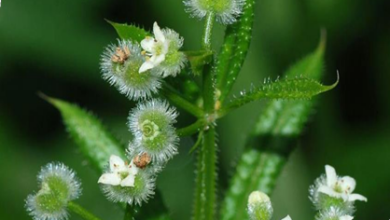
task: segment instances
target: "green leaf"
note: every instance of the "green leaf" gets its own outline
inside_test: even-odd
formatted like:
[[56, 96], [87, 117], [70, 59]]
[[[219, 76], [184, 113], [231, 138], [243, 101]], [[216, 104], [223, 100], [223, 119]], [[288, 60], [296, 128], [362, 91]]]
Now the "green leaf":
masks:
[[[309, 100], [296, 100], [292, 101], [280, 100], [271, 100], [266, 104], [265, 109], [261, 114], [247, 143], [247, 149], [240, 159], [235, 174], [232, 178], [225, 200], [223, 202], [221, 215], [223, 220], [237, 220], [248, 219], [245, 217], [245, 206], [250, 192], [256, 190], [260, 190], [270, 195], [285, 162], [285, 159], [296, 144], [297, 139], [308, 119], [313, 109], [315, 99]], [[290, 68], [285, 74], [288, 78], [301, 77], [308, 77], [319, 81], [323, 74], [325, 41], [324, 34], [322, 38], [316, 51], [305, 57]], [[235, 212], [230, 211], [234, 207]]]
[[[310, 100], [297, 100], [293, 101], [275, 100], [271, 100], [267, 103], [254, 128], [252, 136], [298, 136], [301, 132], [311, 113], [315, 102], [315, 98]], [[320, 43], [316, 50], [299, 61], [285, 72], [285, 76], [290, 77], [295, 77], [300, 76], [305, 77], [309, 77], [315, 80], [320, 80], [323, 75], [324, 65], [325, 35], [323, 31]]]
[[249, 149], [243, 154], [239, 163], [236, 169], [236, 172], [231, 181], [231, 184], [226, 194], [226, 196], [223, 202], [221, 212], [221, 220], [241, 220], [248, 219], [246, 208], [249, 195], [252, 191], [259, 190], [267, 194], [271, 193], [275, 186], [277, 176], [280, 174], [281, 168], [285, 162], [284, 158], [276, 154], [272, 153], [260, 152], [253, 149]]
[[204, 65], [208, 64], [212, 61], [213, 53], [212, 51], [202, 50], [200, 51], [190, 51], [184, 52], [187, 57], [190, 63], [192, 71], [194, 75], [200, 75], [203, 71], [203, 69]]
[[221, 93], [219, 100], [223, 103], [225, 99], [229, 94], [240, 72], [246, 58], [247, 53], [251, 42], [252, 36], [252, 29], [254, 20], [255, 0], [247, 0], [243, 8], [243, 12], [237, 22], [227, 27], [224, 43], [222, 46], [220, 54], [217, 61], [216, 68], [216, 74], [217, 88]]
[[75, 141], [81, 151], [95, 167], [101, 172], [107, 167], [108, 162], [110, 155], [124, 156], [124, 149], [118, 140], [113, 137], [96, 117], [90, 113], [75, 105], [62, 100], [48, 97], [44, 97], [61, 112], [65, 126], [67, 130]]
[[230, 110], [235, 109], [241, 106], [250, 102], [264, 98], [277, 99], [309, 99], [314, 96], [332, 89], [338, 84], [338, 79], [334, 84], [327, 86], [320, 83], [312, 79], [304, 77], [300, 77], [288, 78], [286, 78], [272, 82], [269, 79], [265, 81], [265, 83], [259, 87], [253, 88], [248, 92], [242, 91], [239, 97], [234, 100], [225, 107], [225, 110]]
[[149, 32], [141, 28], [134, 25], [122, 24], [117, 23], [107, 20], [106, 21], [114, 27], [117, 33], [121, 39], [127, 40], [131, 40], [136, 42], [140, 42], [146, 37], [151, 35]]

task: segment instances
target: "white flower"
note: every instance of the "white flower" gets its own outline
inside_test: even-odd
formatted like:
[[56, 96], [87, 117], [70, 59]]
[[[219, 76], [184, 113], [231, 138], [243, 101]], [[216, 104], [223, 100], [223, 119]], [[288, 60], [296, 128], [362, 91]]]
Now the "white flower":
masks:
[[339, 220], [351, 220], [354, 218], [352, 216], [347, 215], [339, 217]]
[[134, 187], [134, 183], [135, 177], [136, 176], [138, 172], [138, 168], [132, 162], [128, 165], [119, 157], [115, 155], [111, 155], [110, 160], [110, 171], [109, 173], [105, 173], [99, 178], [98, 183], [99, 183], [116, 186], [121, 185], [119, 186], [126, 187]]
[[290, 216], [289, 215], [284, 218], [281, 220], [292, 220]]
[[320, 186], [319, 185], [318, 192], [320, 192], [326, 194], [332, 197], [341, 198], [343, 198], [345, 202], [346, 201], [352, 202], [358, 200], [363, 201], [367, 201], [367, 198], [359, 194], [352, 194], [356, 186], [356, 182], [354, 178], [347, 176], [342, 177], [338, 177], [335, 170], [332, 166], [327, 165], [325, 166], [326, 174], [326, 183]]
[[142, 73], [157, 66], [166, 59], [165, 58], [165, 57], [168, 52], [169, 44], [169, 40], [167, 40], [157, 23], [156, 21], [153, 26], [153, 31], [155, 38], [149, 37], [148, 37], [141, 41], [141, 46], [146, 52], [149, 57], [147, 59], [142, 65], [139, 70], [139, 73]]

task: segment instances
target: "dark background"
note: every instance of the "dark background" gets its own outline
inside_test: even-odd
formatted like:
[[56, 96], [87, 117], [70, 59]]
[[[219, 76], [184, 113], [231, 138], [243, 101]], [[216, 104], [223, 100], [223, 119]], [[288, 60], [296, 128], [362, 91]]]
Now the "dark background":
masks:
[[[51, 161], [61, 161], [76, 170], [83, 183], [83, 196], [78, 202], [105, 219], [122, 219], [119, 209], [104, 198], [96, 182], [99, 174], [90, 169], [65, 131], [58, 111], [37, 96], [38, 91], [77, 103], [98, 115], [115, 135], [126, 141], [130, 138], [126, 126], [127, 113], [134, 105], [102, 79], [99, 70], [99, 57], [105, 46], [116, 41], [116, 32], [104, 21], [104, 17], [117, 22], [136, 23], [150, 30], [154, 21], [158, 21], [160, 26], [173, 28], [185, 38], [185, 50], [199, 49], [202, 23], [184, 13], [182, 1], [176, 0], [120, 0], [113, 1], [41, 0], [37, 1], [3, 0], [0, 10], [0, 163], [1, 182], [0, 193], [0, 219], [30, 219], [24, 210], [24, 198], [37, 189], [36, 176], [40, 167]], [[313, 212], [308, 197], [307, 187], [324, 171], [324, 164], [332, 164], [340, 174], [355, 177], [358, 182], [356, 192], [368, 196], [368, 203], [359, 202], [355, 220], [388, 219], [390, 215], [388, 207], [390, 200], [390, 128], [389, 124], [390, 92], [390, 0], [258, 0], [253, 38], [247, 61], [234, 90], [246, 88], [251, 82], [259, 83], [266, 77], [280, 75], [291, 64], [315, 48], [319, 39], [320, 28], [327, 28], [326, 76], [323, 80], [327, 85], [335, 81], [336, 69], [340, 71], [341, 80], [337, 88], [320, 96], [316, 112], [305, 132], [300, 145], [292, 155], [284, 170], [272, 197], [275, 211], [275, 220], [289, 214], [295, 219], [313, 219]], [[191, 208], [193, 181], [193, 156], [186, 155], [192, 140], [184, 139], [179, 154], [159, 177], [157, 186], [164, 191], [164, 199], [170, 208], [174, 219], [188, 219]], [[220, 163], [222, 179], [229, 175], [234, 156], [241, 152], [245, 138], [245, 132], [249, 131], [263, 103], [257, 102], [235, 112], [221, 121], [218, 127], [220, 134]], [[223, 27], [219, 25], [215, 30], [213, 43], [216, 50], [223, 40]], [[190, 122], [183, 116], [179, 124], [184, 125]]]

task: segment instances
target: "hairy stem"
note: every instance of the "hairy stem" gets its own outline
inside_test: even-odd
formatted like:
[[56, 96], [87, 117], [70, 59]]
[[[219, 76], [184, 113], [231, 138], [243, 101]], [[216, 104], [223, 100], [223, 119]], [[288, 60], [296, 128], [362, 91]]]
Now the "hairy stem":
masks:
[[163, 95], [170, 101], [175, 105], [193, 115], [199, 118], [203, 117], [203, 111], [197, 106], [193, 104], [189, 101], [183, 97], [177, 92], [176, 92], [174, 88], [167, 84], [164, 84], [164, 86], [162, 90], [161, 90]]
[[125, 208], [124, 218], [122, 219], [127, 220], [133, 220], [134, 218], [134, 217], [136, 210], [134, 210], [134, 207], [130, 206], [132, 205], [126, 204], [126, 210]]
[[201, 119], [199, 119], [194, 123], [188, 126], [183, 128], [177, 129], [177, 134], [180, 136], [189, 136], [197, 133], [201, 130], [203, 130], [203, 129], [206, 125], [205, 121]]
[[101, 219], [95, 216], [91, 213], [79, 205], [73, 202], [69, 202], [68, 204], [68, 208], [73, 212], [81, 217], [82, 219], [87, 220], [99, 220]]
[[211, 39], [213, 26], [215, 18], [215, 14], [213, 12], [209, 12], [206, 16], [206, 20], [205, 24], [204, 31], [202, 39], [202, 45], [203, 49], [207, 50], [211, 50]]

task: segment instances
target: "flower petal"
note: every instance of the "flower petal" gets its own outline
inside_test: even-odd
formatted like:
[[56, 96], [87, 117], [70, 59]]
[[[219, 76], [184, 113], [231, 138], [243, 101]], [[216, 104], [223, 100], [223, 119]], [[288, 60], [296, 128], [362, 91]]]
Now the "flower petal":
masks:
[[320, 192], [330, 196], [333, 197], [339, 198], [342, 197], [342, 194], [338, 193], [331, 188], [327, 186], [321, 186], [318, 188], [318, 192]]
[[355, 200], [363, 201], [367, 202], [367, 198], [359, 194], [351, 194], [350, 196], [349, 194], [348, 201], [357, 201]]
[[337, 175], [335, 170], [332, 166], [328, 165], [325, 166], [327, 180], [327, 184], [329, 187], [333, 187], [333, 186], [337, 181]]
[[348, 215], [344, 215], [344, 216], [339, 217], [339, 220], [352, 220], [353, 218], [353, 217]]
[[151, 57], [150, 62], [153, 62], [154, 65], [157, 66], [162, 62], [165, 60], [165, 54], [161, 54], [159, 55], [155, 55]]
[[110, 170], [113, 172], [123, 170], [125, 167], [125, 162], [119, 157], [115, 155], [111, 155], [110, 158]]
[[347, 176], [342, 177], [339, 181], [340, 181], [340, 186], [344, 192], [348, 193], [349, 194], [354, 191], [354, 190], [356, 186], [356, 182], [354, 178]]
[[121, 186], [130, 187], [134, 187], [135, 177], [134, 175], [129, 175], [124, 179], [122, 180], [120, 184]]
[[146, 51], [151, 53], [156, 42], [155, 43], [154, 38], [151, 37], [147, 37], [141, 41], [141, 47]]
[[150, 69], [154, 68], [155, 65], [153, 63], [149, 61], [145, 61], [141, 66], [139, 70], [139, 73], [142, 73]]
[[292, 220], [290, 216], [289, 215], [284, 218], [281, 220]]
[[104, 174], [99, 178], [98, 183], [106, 184], [109, 185], [113, 185], [115, 186], [120, 184], [121, 182], [121, 178], [117, 175], [113, 173], [106, 173]]
[[133, 162], [132, 160], [130, 167], [129, 165], [129, 171], [130, 175], [136, 175], [137, 174], [139, 169]]
[[163, 33], [157, 23], [158, 22], [154, 22], [153, 29], [154, 34], [157, 41], [164, 42], [165, 42], [165, 37]]

